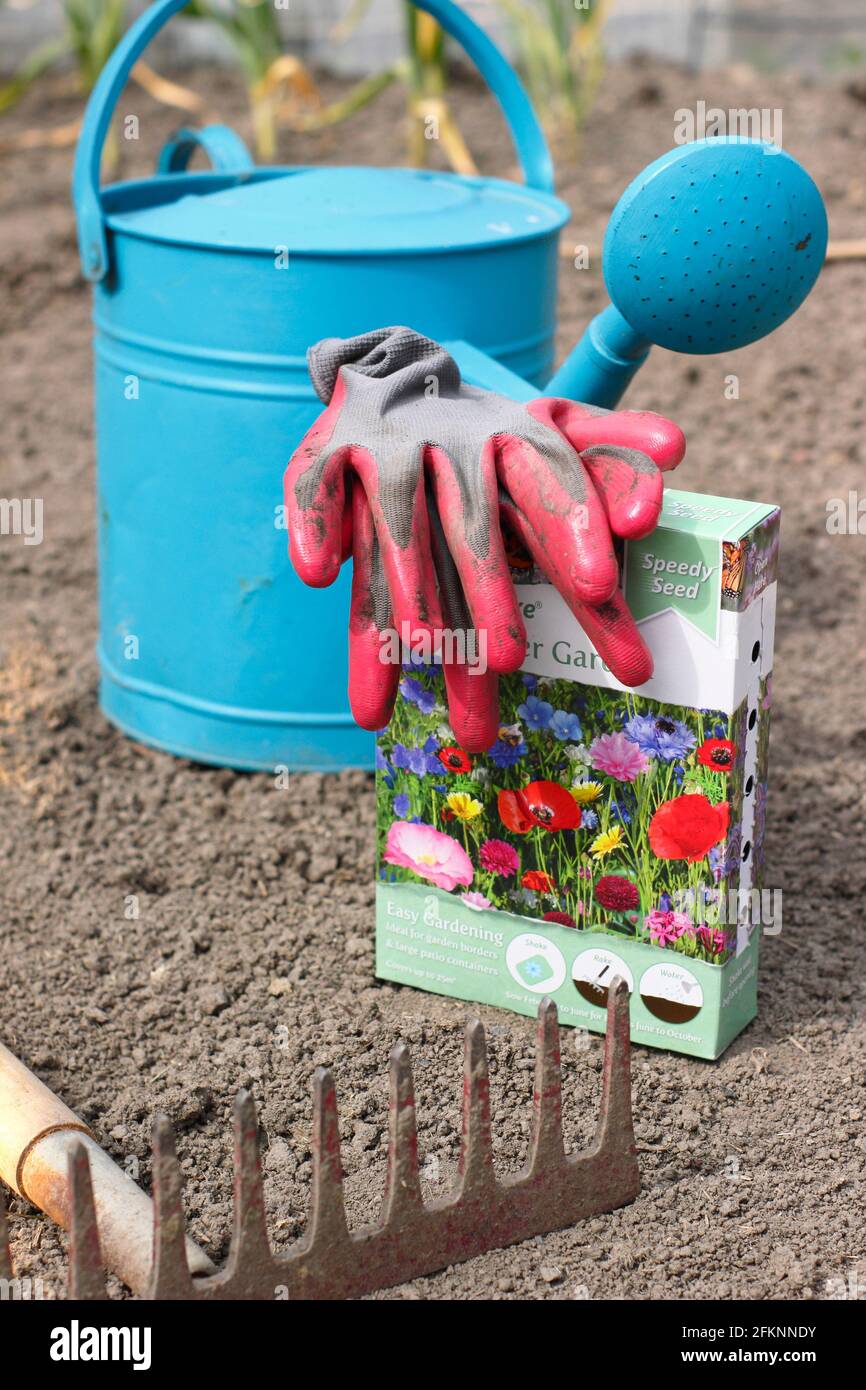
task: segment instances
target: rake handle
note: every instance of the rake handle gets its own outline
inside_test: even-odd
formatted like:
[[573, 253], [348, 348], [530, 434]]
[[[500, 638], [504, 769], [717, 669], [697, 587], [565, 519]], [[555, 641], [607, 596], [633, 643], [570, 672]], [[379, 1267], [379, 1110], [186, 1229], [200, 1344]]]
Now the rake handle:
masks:
[[[51, 1217], [63, 1229], [70, 1230], [72, 1206], [68, 1167], [70, 1153], [81, 1143], [87, 1151], [103, 1262], [135, 1292], [143, 1296], [148, 1288], [151, 1270], [154, 1208], [149, 1196], [101, 1149], [82, 1120], [0, 1042], [0, 1177], [16, 1192]], [[187, 1237], [187, 1258], [192, 1274], [214, 1273], [213, 1264], [202, 1250]]]
[[91, 1135], [88, 1127], [16, 1057], [0, 1042], [0, 1177], [21, 1196], [28, 1196], [23, 1180], [23, 1170], [32, 1149], [45, 1137], [61, 1131], [78, 1135]]

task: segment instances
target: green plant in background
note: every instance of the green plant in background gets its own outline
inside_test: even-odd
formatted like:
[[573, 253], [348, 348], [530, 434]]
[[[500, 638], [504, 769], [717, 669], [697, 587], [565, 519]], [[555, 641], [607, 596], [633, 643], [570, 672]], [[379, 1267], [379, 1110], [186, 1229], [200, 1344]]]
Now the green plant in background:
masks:
[[91, 90], [101, 70], [125, 29], [127, 0], [65, 0], [63, 11], [63, 31], [35, 49], [24, 61], [12, 80], [0, 89], [0, 111], [6, 110], [17, 102], [34, 81], [63, 61], [73, 58], [80, 88], [85, 94]]
[[[99, 75], [126, 28], [127, 0], [64, 0], [62, 32], [38, 47], [26, 58], [13, 78], [0, 89], [0, 113], [11, 108], [38, 79], [59, 65], [73, 61], [77, 88], [86, 95], [91, 91]], [[189, 111], [200, 112], [205, 102], [187, 89], [162, 78], [140, 60], [132, 70], [133, 79], [158, 101]], [[47, 132], [29, 131], [21, 133], [12, 143], [19, 148], [37, 148], [42, 145], [62, 146], [74, 143], [80, 128], [80, 120]], [[116, 146], [110, 139], [107, 143], [103, 161], [110, 167], [116, 162]]]
[[[436, 21], [407, 2], [405, 8], [406, 53], [397, 61], [355, 84], [338, 100], [324, 106], [317, 85], [299, 58], [283, 52], [278, 13], [271, 0], [192, 0], [182, 15], [217, 26], [229, 43], [245, 77], [258, 156], [267, 162], [276, 158], [278, 125], [303, 133], [332, 128], [365, 108], [395, 81], [403, 84], [407, 93], [410, 162], [425, 165], [432, 143], [439, 142], [452, 168], [461, 173], [474, 174], [478, 171], [447, 100], [448, 77], [444, 33]], [[64, 31], [32, 52], [10, 82], [0, 89], [0, 111], [12, 106], [34, 81], [59, 63], [74, 59], [79, 88], [87, 94], [126, 27], [127, 0], [64, 0]], [[162, 79], [141, 61], [133, 69], [133, 78], [159, 101], [200, 113], [206, 103], [187, 89]], [[22, 147], [70, 144], [78, 137], [79, 121], [52, 132], [27, 132], [13, 142]], [[354, 0], [332, 34], [335, 43], [349, 39], [369, 7], [369, 0]], [[117, 152], [108, 142], [106, 163], [113, 164]]]
[[[193, 0], [184, 13], [189, 18], [206, 20], [216, 24], [230, 43], [245, 77], [251, 110], [257, 155], [264, 160], [273, 160], [276, 154], [276, 129], [278, 121], [284, 115], [294, 115], [297, 105], [320, 106], [318, 89], [307, 69], [299, 59], [283, 52], [278, 13], [271, 0], [233, 0], [228, 7], [211, 4], [209, 0]], [[287, 91], [295, 99], [287, 104]]]
[[562, 137], [575, 136], [584, 124], [597, 92], [603, 70], [603, 52], [601, 36], [608, 0], [495, 0], [509, 21], [521, 67], [532, 99], [551, 134]]
[[[217, 25], [230, 44], [247, 83], [257, 154], [266, 161], [276, 156], [276, 129], [281, 123], [298, 132], [331, 128], [361, 111], [396, 81], [407, 91], [409, 161], [416, 166], [426, 165], [431, 145], [438, 142], [453, 170], [470, 175], [478, 171], [448, 100], [448, 73], [445, 33], [434, 18], [405, 1], [406, 53], [392, 64], [358, 82], [339, 100], [324, 106], [312, 76], [299, 59], [283, 52], [278, 13], [271, 0], [192, 0], [183, 15]], [[586, 116], [601, 74], [600, 31], [606, 0], [586, 0], [587, 9], [571, 0], [497, 0], [508, 16], [533, 98], [553, 130], [577, 130]], [[0, 92], [0, 112], [11, 107], [38, 78], [59, 64], [73, 60], [79, 89], [87, 94], [126, 28], [128, 0], [64, 0], [62, 32], [34, 50]], [[187, 89], [160, 77], [141, 61], [133, 68], [133, 78], [156, 99], [191, 112], [202, 112], [205, 102]], [[17, 141], [24, 147], [69, 144], [77, 137], [78, 122], [49, 133], [27, 132]], [[370, 0], [353, 0], [331, 36], [337, 43], [349, 39], [369, 7]], [[114, 162], [110, 144], [106, 162]]]
[[[335, 126], [362, 110], [395, 82], [403, 83], [407, 91], [409, 130], [408, 151], [410, 162], [416, 166], [425, 166], [431, 143], [439, 142], [451, 166], [459, 173], [476, 174], [477, 168], [447, 100], [448, 74], [444, 32], [434, 18], [407, 2], [404, 6], [405, 16], [406, 54], [390, 65], [355, 84], [345, 96], [319, 110], [294, 118], [289, 114], [286, 123], [296, 131], [313, 131]], [[330, 35], [337, 42], [343, 42], [352, 35], [369, 8], [370, 0], [352, 0], [346, 14]]]
[[409, 157], [412, 165], [423, 166], [426, 162], [427, 143], [432, 138], [439, 139], [453, 169], [462, 174], [477, 174], [477, 169], [446, 98], [448, 76], [445, 55], [445, 33], [433, 17], [408, 3], [405, 7], [410, 78], [409, 83]]
[[[183, 16], [208, 21], [218, 26], [230, 43], [245, 76], [248, 90], [257, 152], [266, 161], [276, 156], [276, 125], [278, 113], [286, 109], [287, 89], [305, 105], [320, 105], [317, 87], [299, 59], [283, 53], [278, 17], [271, 0], [232, 0], [228, 7], [214, 4], [207, 0], [192, 0]], [[126, 28], [128, 0], [64, 0], [64, 31], [32, 52], [10, 82], [0, 90], [0, 112], [12, 106], [37, 79], [61, 62], [74, 61], [79, 89], [87, 95]], [[201, 114], [206, 101], [184, 87], [161, 77], [141, 60], [132, 69], [132, 78], [159, 102]], [[37, 141], [27, 132], [17, 143], [23, 147], [34, 147], [37, 143], [68, 144], [77, 139], [79, 121]], [[106, 164], [115, 163], [115, 147], [107, 141]]]

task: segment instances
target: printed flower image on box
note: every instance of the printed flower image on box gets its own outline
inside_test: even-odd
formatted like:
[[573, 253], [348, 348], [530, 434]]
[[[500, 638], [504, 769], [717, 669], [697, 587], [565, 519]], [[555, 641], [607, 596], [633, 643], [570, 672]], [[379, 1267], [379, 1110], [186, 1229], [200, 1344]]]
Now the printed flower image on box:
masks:
[[655, 674], [638, 691], [625, 688], [610, 674], [560, 595], [530, 563], [514, 564], [513, 576], [528, 635], [524, 670], [500, 680], [500, 729], [493, 745], [480, 755], [460, 748], [448, 723], [443, 675], [436, 666], [404, 665], [393, 719], [377, 740], [377, 974], [382, 978], [534, 1014], [541, 993], [555, 998], [561, 1021], [603, 1032], [609, 982], [619, 974], [628, 983], [633, 1040], [715, 1058], [755, 1014], [758, 931], [754, 910], [763, 872], [779, 513], [774, 507], [669, 490], [657, 531], [622, 548], [623, 590], [653, 655]]
[[385, 881], [427, 882], [460, 896], [469, 907], [503, 909], [564, 926], [630, 936], [691, 957], [721, 963], [730, 955], [731, 939], [720, 898], [728, 879], [740, 869], [742, 762], [733, 734], [736, 721], [715, 710], [683, 711], [637, 696], [526, 674], [502, 680], [500, 737], [487, 753], [470, 756], [457, 747], [446, 723], [442, 674], [433, 669], [406, 671], [392, 723], [378, 741], [378, 809], [380, 876]]

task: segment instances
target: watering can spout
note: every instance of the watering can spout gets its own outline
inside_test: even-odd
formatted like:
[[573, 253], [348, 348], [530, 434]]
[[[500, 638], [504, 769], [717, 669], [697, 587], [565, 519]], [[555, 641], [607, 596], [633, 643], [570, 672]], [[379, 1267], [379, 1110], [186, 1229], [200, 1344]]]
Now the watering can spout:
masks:
[[591, 322], [582, 338], [544, 387], [535, 386], [474, 345], [464, 340], [450, 340], [442, 344], [455, 360], [467, 384], [498, 392], [515, 400], [530, 401], [542, 395], [561, 397], [607, 408], [614, 408], [633, 377], [648, 355], [651, 344], [642, 339], [636, 343], [633, 331], [613, 305]]
[[608, 408], [615, 407], [636, 373], [648, 356], [651, 343], [636, 336], [633, 330], [614, 305], [610, 305], [592, 320], [583, 336], [555, 373], [545, 388], [545, 395], [572, 399]]

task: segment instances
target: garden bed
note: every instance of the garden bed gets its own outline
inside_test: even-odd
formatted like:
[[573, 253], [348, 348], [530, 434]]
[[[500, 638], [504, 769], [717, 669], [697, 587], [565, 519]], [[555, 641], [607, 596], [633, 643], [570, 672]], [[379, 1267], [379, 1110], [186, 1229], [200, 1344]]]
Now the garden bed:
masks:
[[[455, 1172], [459, 1135], [458, 1086], [465, 1005], [373, 981], [374, 781], [365, 775], [297, 776], [281, 791], [271, 778], [198, 767], [133, 745], [106, 724], [96, 705], [96, 601], [89, 295], [79, 276], [69, 198], [70, 151], [3, 154], [0, 361], [6, 400], [2, 495], [45, 498], [45, 543], [0, 537], [0, 1037], [91, 1124], [101, 1144], [148, 1183], [150, 1116], [165, 1109], [178, 1127], [191, 1233], [217, 1259], [226, 1253], [230, 1220], [230, 1107], [238, 1086], [252, 1087], [264, 1130], [269, 1216], [277, 1240], [287, 1244], [301, 1232], [309, 1183], [310, 1078], [317, 1063], [334, 1066], [341, 1105], [350, 1220], [374, 1218], [384, 1177], [388, 1051], [400, 1035], [413, 1045], [425, 1190], [439, 1195]], [[635, 1048], [635, 1106], [644, 1190], [634, 1206], [383, 1295], [393, 1297], [571, 1298], [584, 1285], [592, 1298], [825, 1298], [829, 1281], [866, 1266], [863, 1225], [864, 1095], [863, 941], [866, 676], [862, 607], [865, 537], [827, 535], [826, 502], [863, 486], [863, 263], [831, 266], [800, 313], [767, 342], [730, 357], [691, 359], [655, 354], [627, 401], [673, 415], [690, 441], [678, 486], [781, 503], [782, 535], [765, 883], [784, 892], [783, 932], [763, 942], [759, 1017], [716, 1064]], [[696, 78], [645, 63], [611, 71], [584, 138], [582, 159], [559, 157], [560, 189], [576, 214], [572, 243], [597, 247], [616, 196], [643, 164], [673, 143], [673, 111], [702, 97], [709, 105], [782, 107], [785, 145], [811, 169], [827, 200], [833, 238], [864, 234], [866, 105], [842, 87], [808, 87], [801, 78], [759, 79], [745, 70]], [[482, 1009], [489, 1030], [496, 1151], [504, 1169], [521, 1164], [530, 1132], [532, 1022]], [[398, 162], [402, 156], [399, 94], [393, 92], [334, 136], [282, 138], [283, 161]], [[597, 1109], [602, 1043], [563, 1030], [567, 1141], [587, 1139]], [[61, 1296], [65, 1237], [24, 1202], [12, 1203], [13, 1248], [20, 1274], [42, 1275], [48, 1295]], [[508, 175], [512, 160], [494, 104], [469, 87], [456, 103], [482, 169]], [[604, 296], [597, 256], [585, 271], [562, 259], [560, 349], [567, 348]], [[176, 118], [132, 88], [119, 109], [140, 114], [140, 142], [122, 146], [122, 176], [146, 172]], [[0, 134], [75, 120], [78, 103], [43, 86], [0, 124]], [[221, 117], [249, 127], [234, 84], [222, 72], [194, 75]], [[739, 399], [725, 396], [729, 373], [739, 376]]]

